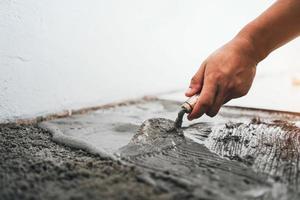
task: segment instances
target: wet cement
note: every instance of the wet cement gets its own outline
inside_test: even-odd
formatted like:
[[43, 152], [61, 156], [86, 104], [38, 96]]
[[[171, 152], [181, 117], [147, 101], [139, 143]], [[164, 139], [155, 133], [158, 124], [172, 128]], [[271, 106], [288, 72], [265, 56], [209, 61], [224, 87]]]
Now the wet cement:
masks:
[[105, 159], [99, 156], [95, 156], [85, 151], [74, 149], [54, 143], [51, 139], [50, 133], [42, 129], [32, 125], [0, 125], [0, 200], [29, 200], [54, 199], [61, 200], [68, 199], [72, 200], [87, 199], [116, 199], [120, 200], [135, 199], [173, 199], [175, 194], [169, 193], [158, 188], [150, 185], [140, 178], [144, 174], [135, 168], [123, 165], [116, 161]]
[[[240, 126], [240, 124], [226, 124], [224, 129], [236, 134], [225, 133], [227, 134], [213, 135], [210, 124], [197, 124], [191, 127], [200, 133], [199, 138], [205, 145], [197, 143], [190, 139], [183, 136], [183, 130], [173, 130], [172, 125], [174, 121], [156, 118], [145, 121], [139, 131], [133, 138], [128, 145], [120, 149], [120, 155], [122, 159], [155, 173], [155, 175], [146, 178], [155, 186], [158, 184], [164, 184], [167, 189], [171, 191], [176, 191], [180, 188], [184, 188], [189, 191], [191, 196], [207, 199], [287, 199], [298, 198], [297, 189], [297, 183], [298, 177], [295, 173], [299, 171], [298, 166], [291, 164], [297, 162], [298, 158], [291, 157], [282, 164], [279, 157], [276, 164], [267, 158], [270, 157], [265, 149], [256, 149], [256, 155], [248, 153], [240, 148], [236, 144], [230, 143], [232, 141], [254, 147], [250, 142], [238, 137], [236, 132], [231, 129]], [[256, 128], [252, 128], [250, 134], [254, 133]], [[268, 170], [268, 165], [274, 167]], [[276, 169], [286, 169], [284, 170], [279, 170], [275, 173]], [[285, 166], [288, 162], [290, 167]], [[289, 179], [284, 179], [287, 175]]]
[[[72, 118], [55, 120], [41, 124], [41, 126], [51, 131], [58, 142], [74, 145], [78, 148], [82, 147], [90, 152], [107, 156], [120, 161], [125, 165], [134, 166], [143, 172], [139, 180], [168, 193], [192, 199], [296, 199], [300, 197], [298, 193], [299, 153], [299, 126], [299, 116], [291, 113], [287, 113], [229, 107], [224, 107], [216, 118], [203, 118], [197, 123], [184, 123], [183, 129], [174, 129], [174, 121], [163, 118], [153, 118], [149, 117], [160, 115], [167, 118], [175, 119], [179, 103], [168, 101], [156, 101], [109, 109], [100, 113], [93, 113], [83, 116], [76, 116]], [[90, 135], [93, 139], [97, 138], [98, 143], [91, 143]], [[75, 145], [67, 139], [69, 137], [76, 140]], [[142, 123], [142, 118], [151, 118]], [[123, 139], [116, 141], [112, 140], [120, 137]], [[93, 145], [92, 149], [87, 148], [89, 144]]]
[[154, 101], [145, 101], [135, 104], [126, 104], [122, 106], [118, 106], [100, 110], [82, 115], [76, 115], [65, 118], [56, 119], [40, 123], [39, 126], [50, 131], [53, 135], [53, 141], [77, 148], [84, 149], [91, 153], [115, 159], [115, 152], [117, 152], [120, 147], [127, 145], [130, 140], [138, 130], [141, 124], [147, 119], [157, 117], [162, 117], [172, 119], [176, 118], [180, 104], [178, 102], [160, 101], [152, 100]]
[[248, 123], [228, 123], [224, 126], [213, 131], [204, 143], [210, 150], [224, 157], [244, 163], [252, 167], [255, 171], [264, 173], [269, 175], [280, 181], [297, 186], [299, 181], [299, 175], [300, 165], [299, 161], [300, 143], [300, 128], [286, 121], [278, 121], [276, 120], [270, 123], [254, 120]]

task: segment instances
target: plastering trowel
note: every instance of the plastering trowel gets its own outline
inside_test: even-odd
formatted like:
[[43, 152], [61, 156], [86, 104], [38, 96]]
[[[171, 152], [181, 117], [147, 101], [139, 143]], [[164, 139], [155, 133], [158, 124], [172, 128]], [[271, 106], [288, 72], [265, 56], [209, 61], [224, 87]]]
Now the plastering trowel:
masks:
[[181, 106], [181, 110], [180, 110], [176, 119], [174, 125], [176, 128], [180, 128], [182, 125], [183, 117], [185, 113], [191, 113], [199, 97], [199, 94], [197, 94], [187, 99]]

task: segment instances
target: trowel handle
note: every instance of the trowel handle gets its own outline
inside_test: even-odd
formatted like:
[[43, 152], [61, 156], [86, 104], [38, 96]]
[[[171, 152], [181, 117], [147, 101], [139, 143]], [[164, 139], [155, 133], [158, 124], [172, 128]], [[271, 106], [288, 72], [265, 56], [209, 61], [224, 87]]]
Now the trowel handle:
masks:
[[195, 94], [195, 95], [187, 99], [181, 106], [182, 108], [186, 110], [187, 113], [193, 112], [192, 111], [199, 97], [199, 94]]

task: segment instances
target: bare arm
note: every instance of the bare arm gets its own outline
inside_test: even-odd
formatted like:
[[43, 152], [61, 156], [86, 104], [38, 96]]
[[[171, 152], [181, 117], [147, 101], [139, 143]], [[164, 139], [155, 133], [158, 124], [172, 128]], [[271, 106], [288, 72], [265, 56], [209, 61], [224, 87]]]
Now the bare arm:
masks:
[[233, 39], [210, 55], [202, 64], [192, 79], [189, 88], [186, 93], [188, 97], [200, 92], [200, 96], [192, 112], [188, 117], [191, 120], [200, 117], [205, 113], [211, 117], [216, 115], [223, 104], [234, 98], [238, 98], [247, 94], [252, 84], [256, 70], [256, 65], [274, 50], [300, 35], [300, 0], [279, 0], [258, 17], [243, 28]]
[[244, 27], [238, 34], [236, 37], [244, 38], [253, 44], [255, 50], [257, 51], [258, 61], [260, 61], [266, 57], [270, 53], [277, 48], [281, 46], [300, 35], [300, 0], [279, 0], [275, 3], [268, 9], [257, 18]]

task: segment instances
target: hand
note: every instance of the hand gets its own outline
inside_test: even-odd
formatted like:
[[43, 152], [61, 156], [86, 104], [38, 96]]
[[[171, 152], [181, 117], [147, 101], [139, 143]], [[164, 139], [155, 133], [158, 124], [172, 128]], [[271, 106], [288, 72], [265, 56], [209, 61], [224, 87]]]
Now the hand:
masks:
[[201, 117], [205, 113], [211, 117], [215, 116], [218, 112], [221, 106], [230, 100], [236, 98], [246, 95], [251, 87], [255, 75], [256, 69], [257, 61], [254, 49], [249, 41], [242, 39], [234, 39], [211, 54], [202, 64], [191, 80], [189, 88], [185, 94], [188, 98], [195, 94], [200, 93], [198, 100], [192, 112], [188, 115], [188, 119], [190, 120]]

